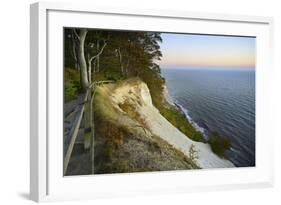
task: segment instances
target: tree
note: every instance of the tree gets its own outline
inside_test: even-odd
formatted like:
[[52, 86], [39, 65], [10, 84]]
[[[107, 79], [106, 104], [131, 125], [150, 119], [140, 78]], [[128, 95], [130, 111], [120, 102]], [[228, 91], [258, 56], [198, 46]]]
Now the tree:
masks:
[[160, 69], [156, 62], [156, 61], [161, 59], [162, 55], [159, 44], [162, 40], [160, 34], [156, 32], [114, 32], [113, 44], [114, 44], [116, 53], [119, 61], [120, 67], [121, 72], [126, 74], [130, 76], [138, 76], [142, 73], [143, 69], [150, 68], [156, 72], [160, 73]]
[[80, 70], [80, 83], [83, 90], [85, 90], [89, 87], [89, 83], [87, 69], [87, 64], [85, 58], [85, 54], [84, 49], [85, 41], [88, 31], [87, 29], [80, 29], [78, 34], [75, 28], [73, 31], [76, 37], [76, 39], [78, 43], [78, 48], [77, 57]]
[[64, 63], [65, 67], [70, 68], [74, 68], [78, 70], [79, 68], [77, 58], [77, 44], [75, 40], [75, 35], [74, 37], [73, 30], [71, 29], [65, 29], [64, 32], [64, 42], [65, 40], [64, 47]]
[[[88, 78], [90, 79], [88, 79], [91, 84], [92, 68], [92, 61], [95, 60], [96, 60], [98, 66], [97, 69], [98, 69], [97, 72], [99, 72], [99, 57], [103, 52], [104, 49], [107, 44], [104, 40], [103, 42], [103, 45], [101, 49], [99, 50], [98, 51], [99, 47], [99, 46], [97, 47], [98, 53], [92, 56], [88, 53]], [[95, 73], [95, 68], [94, 71]]]
[[[68, 29], [66, 32], [68, 37], [66, 39], [67, 51], [66, 51], [69, 61], [68, 66], [79, 69], [80, 75], [80, 80], [81, 88], [85, 91], [91, 83], [92, 76], [102, 71], [103, 72], [112, 73], [114, 79], [115, 79], [133, 76], [142, 76], [145, 69], [151, 69], [152, 71], [160, 76], [160, 69], [158, 62], [162, 56], [159, 45], [162, 41], [160, 32], [143, 32], [121, 31], [98, 30], [90, 29]], [[103, 73], [99, 76], [103, 75], [107, 78], [105, 73]]]
[[120, 71], [124, 77], [125, 76], [127, 75], [127, 71], [126, 69], [128, 65], [129, 57], [128, 59], [129, 50], [130, 36], [130, 32], [124, 32], [112, 31], [108, 31], [108, 34], [110, 37], [109, 41], [110, 47], [114, 52], [110, 54], [114, 57], [118, 59], [117, 60]]
[[75, 69], [80, 70], [79, 63], [78, 65], [77, 52], [77, 46], [74, 35], [75, 35], [73, 29], [71, 32], [71, 43], [72, 45], [70, 51], [71, 49], [71, 53], [73, 57], [74, 61], [74, 65]]
[[[73, 34], [72, 39], [74, 43], [74, 48], [72, 48], [72, 50], [74, 54], [73, 56], [77, 57], [78, 66], [80, 71], [80, 80], [81, 88], [85, 91], [89, 86], [91, 82], [92, 70], [92, 64], [97, 64], [98, 72], [99, 68], [99, 58], [102, 53], [103, 53], [104, 49], [107, 44], [105, 39], [102, 39], [102, 33], [98, 32], [94, 32], [90, 30], [84, 29], [80, 29], [77, 33], [77, 29], [73, 29]], [[86, 39], [87, 35], [89, 37]], [[76, 47], [77, 49], [77, 54], [76, 51]], [[94, 43], [92, 42], [96, 42], [96, 44]]]

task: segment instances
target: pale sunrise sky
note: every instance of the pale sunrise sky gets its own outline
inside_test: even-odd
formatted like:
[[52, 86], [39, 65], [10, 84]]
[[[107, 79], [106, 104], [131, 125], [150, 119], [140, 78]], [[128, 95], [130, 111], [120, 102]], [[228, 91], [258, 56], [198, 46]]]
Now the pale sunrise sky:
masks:
[[160, 61], [161, 68], [174, 68], [197, 67], [220, 67], [224, 68], [231, 67], [240, 67], [255, 68], [255, 45], [256, 39], [253, 37], [244, 37], [222, 36], [207, 35], [185, 34], [161, 33], [163, 41], [160, 45], [163, 56], [161, 62]]

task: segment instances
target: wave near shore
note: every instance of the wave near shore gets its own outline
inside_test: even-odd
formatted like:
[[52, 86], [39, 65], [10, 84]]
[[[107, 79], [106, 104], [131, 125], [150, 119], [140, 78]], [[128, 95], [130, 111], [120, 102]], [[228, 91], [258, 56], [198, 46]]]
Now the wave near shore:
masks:
[[178, 102], [174, 99], [173, 99], [169, 93], [168, 89], [166, 85], [164, 85], [163, 88], [163, 95], [167, 103], [168, 103], [172, 106], [176, 107], [184, 116], [189, 123], [195, 128], [195, 130], [201, 133], [205, 139], [208, 139], [208, 134], [207, 130], [200, 126], [193, 120], [189, 114], [187, 109], [185, 108]]

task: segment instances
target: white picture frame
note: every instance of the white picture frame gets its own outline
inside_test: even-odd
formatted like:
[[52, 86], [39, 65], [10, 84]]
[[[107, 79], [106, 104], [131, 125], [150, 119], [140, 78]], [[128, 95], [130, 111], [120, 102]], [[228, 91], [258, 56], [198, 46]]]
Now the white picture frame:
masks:
[[[205, 13], [170, 11], [129, 9], [123, 8], [97, 8], [94, 4], [54, 3], [42, 3], [31, 4], [30, 21], [30, 75], [31, 79], [30, 86], [30, 117], [31, 121], [30, 134], [30, 198], [35, 201], [50, 201], [57, 200], [88, 199], [100, 197], [125, 196], [133, 195], [215, 190], [273, 186], [273, 134], [270, 128], [270, 121], [272, 114], [265, 109], [269, 106], [270, 97], [267, 93], [271, 86], [270, 81], [273, 70], [272, 61], [273, 19], [269, 17], [247, 16]], [[257, 35], [256, 67], [256, 167], [250, 168], [217, 169], [207, 170], [158, 172], [150, 173], [122, 174], [91, 176], [63, 177], [62, 166], [62, 144], [60, 138], [62, 134], [62, 124], [60, 120], [62, 116], [62, 75], [63, 66], [62, 61], [62, 27], [72, 27], [105, 28], [135, 30], [149, 30], [179, 32], [242, 35]]]

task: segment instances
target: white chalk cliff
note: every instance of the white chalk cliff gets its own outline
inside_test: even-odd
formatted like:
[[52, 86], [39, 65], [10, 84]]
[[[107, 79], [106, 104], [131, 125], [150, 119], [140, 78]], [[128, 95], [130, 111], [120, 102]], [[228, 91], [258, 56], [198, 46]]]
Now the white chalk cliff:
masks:
[[[110, 88], [105, 85], [102, 89], [107, 89], [106, 93], [110, 96], [107, 97], [111, 104], [119, 114], [115, 120], [119, 125], [127, 127], [131, 125], [136, 125], [139, 123], [134, 119], [130, 118], [125, 112], [125, 111], [120, 108], [120, 104], [128, 104], [135, 108], [135, 112], [137, 112], [139, 118], [141, 118], [145, 125], [142, 129], [144, 129], [146, 135], [149, 135], [149, 137], [157, 136], [161, 138], [174, 147], [174, 148], [179, 150], [187, 156], [189, 156], [190, 147], [193, 143], [195, 149], [198, 153], [198, 158], [196, 161], [198, 165], [202, 168], [218, 168], [235, 167], [229, 160], [221, 158], [212, 152], [210, 145], [206, 143], [196, 142], [189, 138], [175, 127], [159, 113], [158, 109], [155, 107], [153, 105], [150, 93], [148, 88], [145, 83], [138, 79], [134, 79], [123, 82], [116, 86]], [[139, 129], [138, 132], [142, 132]]]

